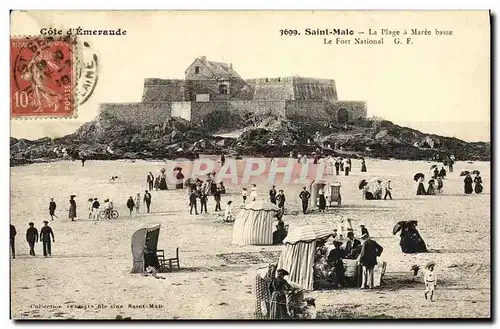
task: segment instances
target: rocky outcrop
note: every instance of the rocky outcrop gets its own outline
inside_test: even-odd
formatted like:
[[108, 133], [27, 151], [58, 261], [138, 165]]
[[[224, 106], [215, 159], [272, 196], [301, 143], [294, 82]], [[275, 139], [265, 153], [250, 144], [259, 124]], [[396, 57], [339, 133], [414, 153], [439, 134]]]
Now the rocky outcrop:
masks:
[[[130, 126], [114, 117], [99, 116], [96, 120], [84, 124], [74, 133], [61, 138], [43, 138], [34, 141], [10, 138], [11, 166], [53, 161], [61, 159], [171, 159], [181, 157], [196, 158], [199, 153], [253, 156], [288, 156], [290, 151], [303, 154], [318, 151], [327, 154], [349, 153], [353, 157], [358, 156], [415, 160], [425, 160], [454, 154], [457, 160], [482, 160], [489, 161], [491, 157], [491, 143], [469, 143], [458, 139], [422, 133], [416, 130], [396, 125], [389, 121], [377, 120], [359, 120], [348, 126], [333, 124], [327, 125], [305, 119], [300, 122], [296, 122], [276, 117], [266, 117], [255, 123], [255, 118], [240, 118], [228, 116], [229, 122], [217, 117], [208, 123], [194, 126], [182, 119], [173, 118], [161, 124], [146, 126], [142, 128]], [[212, 133], [247, 126], [238, 138], [213, 137]]]

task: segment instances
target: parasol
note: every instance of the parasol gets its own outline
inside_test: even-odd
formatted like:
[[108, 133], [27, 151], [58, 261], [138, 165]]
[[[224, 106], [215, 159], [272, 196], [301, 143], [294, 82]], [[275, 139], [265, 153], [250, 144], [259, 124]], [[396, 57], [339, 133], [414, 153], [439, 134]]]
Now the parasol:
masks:
[[460, 176], [466, 176], [470, 174], [470, 172], [468, 171], [462, 171], [460, 174]]
[[430, 168], [431, 170], [438, 167], [438, 166], [434, 164], [434, 166], [433, 164]]
[[75, 195], [70, 195], [71, 198], [75, 198], [77, 196]]
[[394, 227], [392, 231], [393, 235], [397, 234], [398, 232], [404, 228], [407, 223], [407, 221], [399, 221]]
[[358, 189], [361, 190], [367, 185], [368, 185], [368, 182], [364, 179], [362, 180], [361, 180], [358, 186]]
[[422, 173], [418, 173], [414, 175], [414, 180], [417, 181], [421, 178], [423, 178], [421, 179], [425, 178], [425, 175]]
[[473, 169], [472, 174], [476, 175], [480, 175], [480, 172], [478, 170], [474, 170]]
[[161, 173], [165, 173], [166, 169], [165, 171], [165, 168], [161, 168], [160, 171]]

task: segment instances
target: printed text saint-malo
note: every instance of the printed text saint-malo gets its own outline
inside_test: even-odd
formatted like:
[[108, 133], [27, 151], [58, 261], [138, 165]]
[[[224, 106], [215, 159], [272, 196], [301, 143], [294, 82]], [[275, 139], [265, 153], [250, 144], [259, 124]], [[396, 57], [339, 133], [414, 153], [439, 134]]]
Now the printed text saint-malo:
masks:
[[338, 29], [340, 28], [332, 29], [316, 29], [306, 28], [305, 31], [305, 35], [354, 35], [354, 30], [350, 29]]

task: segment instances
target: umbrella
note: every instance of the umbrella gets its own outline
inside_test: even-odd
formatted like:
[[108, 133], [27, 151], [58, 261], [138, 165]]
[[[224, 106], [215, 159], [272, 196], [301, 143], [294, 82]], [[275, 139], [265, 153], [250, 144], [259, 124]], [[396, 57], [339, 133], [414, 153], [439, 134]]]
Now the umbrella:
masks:
[[71, 198], [75, 198], [77, 196], [75, 195], [70, 195]]
[[460, 176], [465, 176], [470, 174], [470, 172], [468, 171], [462, 171], [460, 174]]
[[438, 167], [438, 166], [434, 164], [434, 166], [433, 164], [430, 168], [431, 170]]
[[361, 180], [358, 186], [358, 189], [361, 190], [369, 183], [364, 179], [362, 180]]
[[414, 175], [414, 180], [417, 181], [421, 178], [425, 178], [425, 175], [422, 173], [418, 173]]
[[288, 231], [288, 234], [283, 243], [287, 243], [294, 244], [298, 242], [307, 242], [319, 239], [325, 239], [332, 235], [333, 235], [333, 229], [325, 224], [317, 224], [295, 225], [291, 224]]
[[408, 221], [401, 221], [397, 223], [394, 227], [392, 231], [393, 235], [397, 234], [398, 232], [404, 228], [407, 222]]
[[472, 174], [476, 175], [480, 175], [480, 172], [478, 170], [474, 170], [473, 172], [472, 170]]

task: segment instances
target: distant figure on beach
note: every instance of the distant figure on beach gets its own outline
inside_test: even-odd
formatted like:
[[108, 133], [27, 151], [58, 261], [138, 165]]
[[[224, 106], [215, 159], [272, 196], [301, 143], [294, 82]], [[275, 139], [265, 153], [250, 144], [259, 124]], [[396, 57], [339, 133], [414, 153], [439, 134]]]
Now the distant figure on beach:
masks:
[[250, 195], [250, 198], [251, 202], [256, 201], [258, 195], [257, 194], [256, 188], [256, 184], [252, 184]]
[[443, 189], [444, 185], [443, 180], [441, 176], [438, 176], [437, 181], [436, 179], [437, 184], [437, 188], [436, 190], [437, 194], [442, 194]]
[[229, 202], [228, 200], [225, 211], [224, 220], [226, 222], [233, 222], [232, 209], [232, 201], [230, 200]]
[[198, 215], [197, 206], [197, 194], [195, 190], [191, 190], [189, 196], [190, 216], [192, 213], [193, 207], [196, 215]]
[[340, 167], [340, 160], [337, 158], [335, 161], [335, 165], [334, 163], [336, 175], [339, 175]]
[[159, 190], [168, 190], [166, 179], [166, 176], [164, 172], [162, 172], [159, 177], [160, 179], [160, 181], [158, 187]]
[[150, 195], [149, 191], [145, 190], [145, 192], [143, 200], [146, 205], [147, 214], [148, 213], [150, 212], [151, 198], [151, 193]]
[[92, 216], [93, 220], [99, 220], [99, 212], [100, 204], [97, 198], [94, 198], [92, 206]]
[[273, 185], [269, 192], [270, 202], [274, 204], [276, 204], [276, 200], [277, 192], [275, 188], [275, 185]]
[[130, 196], [127, 201], [126, 205], [129, 210], [129, 216], [132, 217], [132, 214], [135, 207], [135, 204], [132, 196]]
[[350, 171], [351, 171], [351, 160], [349, 159], [348, 158], [345, 162], [345, 166], [344, 164], [345, 170], [345, 176], [348, 176]]
[[154, 184], [155, 179], [153, 174], [151, 173], [153, 172], [149, 172], [149, 175], [148, 173], [147, 178], [148, 190], [151, 191], [153, 190]]
[[373, 240], [370, 239], [368, 234], [364, 234], [361, 236], [362, 244], [361, 253], [359, 257], [359, 262], [362, 267], [363, 274], [363, 278], [362, 282], [361, 289], [367, 289], [365, 288], [374, 289], [374, 268], [377, 264], [377, 258], [381, 255], [383, 251], [383, 247]]
[[467, 194], [472, 194], [473, 190], [472, 184], [473, 182], [472, 178], [470, 174], [467, 174], [465, 178], [464, 179], [464, 193]]
[[387, 180], [385, 187], [385, 194], [383, 199], [386, 200], [387, 197], [389, 197], [391, 201], [392, 200], [392, 196], [391, 191], [392, 191], [391, 180]]
[[278, 194], [276, 198], [277, 203], [278, 207], [279, 208], [281, 213], [284, 214], [284, 210], [285, 204], [286, 199], [284, 194], [284, 190], [280, 189]]
[[436, 195], [436, 191], [434, 185], [435, 181], [434, 179], [430, 179], [428, 183], [428, 188], [426, 194], [429, 195]]
[[94, 202], [93, 198], [89, 198], [88, 201], [87, 205], [88, 207], [88, 219], [92, 219], [93, 211], [93, 200]]
[[435, 289], [437, 284], [437, 278], [435, 270], [435, 263], [434, 261], [430, 261], [425, 267], [424, 275], [425, 291], [424, 295], [425, 299], [428, 299], [430, 293], [430, 299], [433, 303], [433, 298]]
[[424, 182], [424, 178], [422, 177], [418, 179], [418, 185], [416, 195], [426, 195], [426, 191], [423, 182]]
[[340, 171], [343, 172], [344, 170], [345, 161], [344, 160], [341, 156], [339, 159]]
[[221, 193], [222, 194], [226, 194], [226, 188], [223, 182], [221, 181], [220, 180], [219, 186]]
[[12, 255], [12, 258], [15, 259], [15, 236], [17, 235], [17, 231], [14, 225], [10, 224], [10, 247]]
[[49, 208], [49, 215], [51, 216], [51, 220], [54, 220], [54, 217], [59, 218], [57, 217], [59, 216], [55, 215], [55, 211], [57, 207], [56, 203], [55, 203], [53, 198], [50, 199]]
[[242, 196], [243, 204], [245, 204], [247, 199], [248, 194], [247, 189], [248, 188], [244, 187], [242, 189]]
[[155, 179], [154, 184], [154, 188], [157, 192], [159, 189], [160, 182], [160, 178], [158, 175]]
[[478, 194], [482, 193], [483, 190], [482, 179], [479, 173], [478, 173], [474, 179], [474, 190], [476, 194]]
[[76, 197], [75, 195], [71, 195], [70, 198], [69, 203], [70, 201], [69, 214], [69, 219], [71, 219], [71, 221], [74, 221], [77, 216], [76, 211], [77, 207], [76, 202], [74, 199]]
[[450, 155], [448, 163], [449, 169], [448, 171], [451, 173], [453, 172], [453, 165], [455, 161], [455, 157], [452, 153], [452, 155]]
[[435, 167], [433, 173], [433, 178], [436, 179], [437, 179], [437, 178], [439, 175], [439, 171], [437, 167]]
[[277, 245], [282, 244], [283, 240], [286, 238], [287, 234], [287, 233], [284, 222], [282, 220], [278, 220], [278, 222], [276, 226], [276, 230], [273, 233], [273, 245]]
[[309, 203], [309, 200], [311, 196], [306, 187], [304, 186], [302, 191], [300, 192], [299, 197], [302, 201], [302, 208], [303, 214], [306, 214], [307, 212], [308, 207]]
[[135, 206], [136, 214], [139, 214], [140, 209], [141, 199], [140, 193], [137, 193], [135, 200]]
[[326, 199], [324, 194], [324, 190], [322, 189], [317, 193], [319, 194], [318, 199], [318, 208], [320, 212], [324, 212], [326, 208]]
[[82, 167], [84, 167], [86, 159], [85, 161], [85, 158], [83, 158], [81, 159]]
[[381, 180], [377, 180], [377, 184], [373, 193], [373, 195], [374, 199], [379, 200], [383, 199], [382, 198], [383, 190], [381, 183], [383, 182]]
[[220, 201], [221, 203], [221, 193], [220, 188], [217, 188], [216, 192], [214, 194], [214, 199], [216, 203], [215, 209], [216, 213], [218, 211], [222, 211]]
[[401, 230], [400, 237], [400, 242], [401, 252], [409, 254], [420, 253], [424, 253], [428, 252], [426, 245], [424, 241], [420, 235], [416, 227], [418, 222], [414, 221], [406, 221], [408, 222], [403, 222], [403, 226]]
[[225, 160], [225, 156], [226, 155], [222, 154], [220, 159], [221, 163], [221, 167], [223, 167], [225, 163], [226, 159]]
[[367, 170], [365, 160], [366, 159], [362, 158], [361, 165], [361, 172], [367, 172]]
[[111, 179], [108, 181], [112, 182], [114, 182], [120, 177], [117, 176], [113, 176], [109, 178]]
[[44, 225], [40, 231], [40, 241], [42, 242], [43, 246], [43, 253], [44, 257], [51, 256], [51, 236], [52, 238], [52, 242], [55, 242], [55, 239], [54, 234], [52, 228], [48, 225], [48, 221], [43, 221]]
[[200, 200], [200, 214], [204, 213], [203, 212], [204, 209], [206, 214], [207, 212], [207, 207], [208, 197], [206, 193], [203, 189], [200, 189], [197, 196]]
[[438, 176], [442, 178], [445, 178], [446, 174], [446, 171], [444, 167], [443, 166], [439, 172], [439, 175]]
[[37, 229], [34, 227], [34, 223], [30, 221], [29, 226], [29, 227], [26, 232], [26, 240], [28, 243], [30, 249], [29, 253], [31, 256], [35, 256], [35, 250], [34, 252], [35, 243], [37, 243], [39, 238], [39, 234]]

